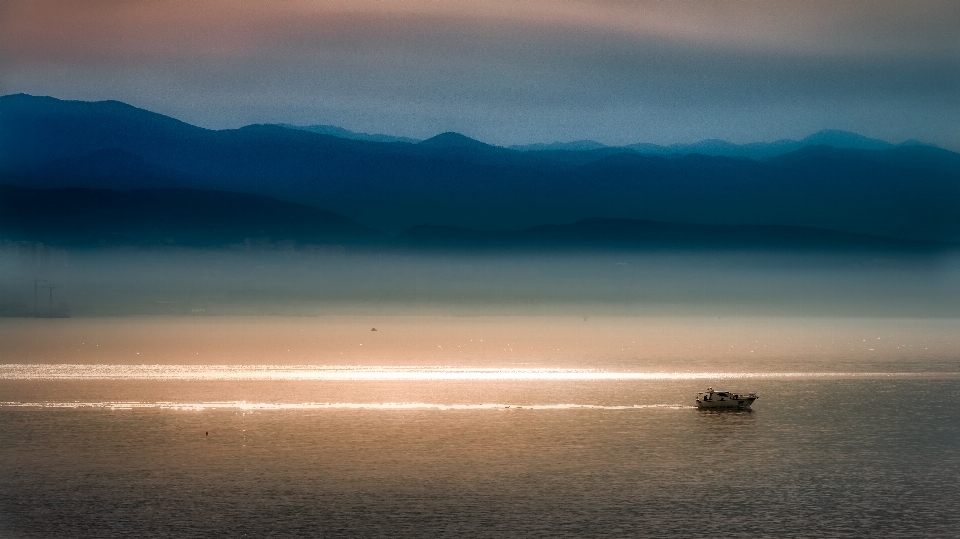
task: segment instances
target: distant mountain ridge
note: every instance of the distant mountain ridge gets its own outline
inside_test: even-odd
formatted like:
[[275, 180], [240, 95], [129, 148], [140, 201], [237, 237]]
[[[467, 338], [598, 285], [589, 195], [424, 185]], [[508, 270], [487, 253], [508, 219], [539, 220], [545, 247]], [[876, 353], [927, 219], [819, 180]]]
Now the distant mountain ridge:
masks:
[[[633, 151], [650, 155], [681, 156], [691, 154], [759, 159], [764, 159], [792, 152], [811, 145], [822, 145], [844, 149], [884, 150], [900, 146], [936, 146], [912, 139], [896, 144], [846, 131], [833, 129], [824, 129], [799, 140], [783, 139], [772, 142], [759, 142], [738, 144], [718, 139], [706, 139], [698, 142], [663, 145], [648, 143], [635, 143], [623, 145], [608, 145], [588, 139], [566, 142], [538, 143], [510, 145], [508, 149], [526, 152], [533, 151], [579, 151], [606, 150]], [[423, 140], [393, 135], [360, 133], [335, 126], [322, 124], [301, 126], [286, 124], [272, 124], [278, 126], [348, 139], [381, 142], [402, 142], [414, 144], [428, 142], [451, 133], [445, 133]], [[463, 135], [452, 133], [465, 139]]]
[[610, 148], [615, 148], [592, 140], [576, 140], [578, 141], [564, 142], [542, 143], [537, 143], [514, 145], [509, 146], [510, 149], [521, 151], [586, 151]]
[[[169, 188], [227, 191], [265, 196], [335, 212], [362, 224], [394, 235], [422, 223], [479, 230], [518, 230], [550, 223], [571, 223], [590, 218], [613, 218], [723, 226], [796, 226], [919, 240], [960, 241], [960, 154], [930, 146], [906, 145], [871, 150], [878, 143], [861, 137], [852, 141], [866, 148], [837, 148], [825, 145], [810, 145], [762, 159], [694, 154], [658, 155], [614, 148], [524, 152], [485, 144], [456, 133], [446, 133], [418, 143], [358, 140], [271, 125], [252, 125], [237, 129], [212, 131], [115, 101], [89, 103], [18, 94], [0, 97], [0, 183], [29, 188], [86, 188], [127, 190]], [[835, 141], [847, 135], [827, 132], [818, 141]]]
[[793, 152], [807, 146], [821, 145], [842, 149], [882, 150], [906, 146], [925, 146], [936, 147], [912, 139], [896, 145], [882, 140], [863, 136], [855, 133], [839, 130], [822, 130], [800, 140], [784, 139], [768, 143], [761, 142], [742, 144], [738, 144], [716, 139], [710, 139], [692, 143], [682, 143], [667, 145], [661, 145], [646, 143], [638, 143], [619, 146], [609, 146], [590, 140], [577, 141], [565, 143], [514, 145], [509, 148], [521, 151], [573, 151], [618, 149], [634, 151], [649, 155], [680, 156], [694, 154], [729, 157], [740, 157], [754, 159], [766, 159]]
[[347, 129], [335, 126], [322, 124], [308, 125], [272, 124], [281, 127], [306, 131], [319, 134], [334, 136], [340, 138], [378, 142], [395, 142], [416, 143], [421, 141], [412, 138], [382, 134], [372, 134], [352, 131]]

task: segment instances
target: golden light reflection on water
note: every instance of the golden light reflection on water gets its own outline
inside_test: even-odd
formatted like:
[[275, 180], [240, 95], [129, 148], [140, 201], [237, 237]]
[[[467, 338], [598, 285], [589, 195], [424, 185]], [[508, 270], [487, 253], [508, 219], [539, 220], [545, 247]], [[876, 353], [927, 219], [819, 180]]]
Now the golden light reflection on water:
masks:
[[867, 378], [913, 377], [926, 376], [952, 377], [960, 373], [945, 372], [933, 373], [881, 372], [653, 372], [611, 371], [595, 369], [502, 368], [469, 368], [434, 366], [401, 366], [383, 367], [328, 365], [198, 365], [21, 364], [0, 365], [0, 379], [5, 380], [234, 380], [257, 381], [526, 381], [534, 380], [555, 381], [644, 380], [757, 379]]

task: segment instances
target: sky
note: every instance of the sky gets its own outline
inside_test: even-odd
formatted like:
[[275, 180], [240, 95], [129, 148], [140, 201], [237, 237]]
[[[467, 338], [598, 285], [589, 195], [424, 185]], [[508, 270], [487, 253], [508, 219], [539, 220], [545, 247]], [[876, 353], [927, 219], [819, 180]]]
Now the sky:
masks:
[[450, 130], [499, 145], [591, 139], [608, 144], [691, 142], [711, 138], [742, 142], [801, 138], [821, 129], [844, 129], [894, 142], [917, 139], [960, 151], [960, 1], [685, 0], [458, 0], [214, 0], [201, 2], [173, 0], [0, 0], [0, 94], [25, 93], [83, 100], [116, 99], [208, 128], [233, 128], [252, 123], [331, 124], [354, 130], [424, 138]]

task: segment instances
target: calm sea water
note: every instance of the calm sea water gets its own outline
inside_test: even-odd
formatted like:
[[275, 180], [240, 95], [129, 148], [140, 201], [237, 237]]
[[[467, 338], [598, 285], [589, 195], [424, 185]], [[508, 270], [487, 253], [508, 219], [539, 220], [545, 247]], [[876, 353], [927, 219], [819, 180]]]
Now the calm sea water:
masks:
[[[859, 370], [807, 375], [801, 359], [765, 360], [763, 373], [744, 375], [721, 363], [718, 372], [701, 378], [685, 371], [656, 378], [551, 377], [553, 371], [530, 369], [464, 379], [364, 379], [360, 376], [280, 378], [215, 374], [187, 379], [144, 374], [125, 379], [103, 375], [77, 379], [58, 378], [38, 367], [15, 367], [33, 375], [14, 378], [6, 364], [0, 392], [0, 537], [13, 537], [956, 537], [960, 522], [960, 383], [953, 359], [942, 357], [927, 371], [919, 359], [900, 374], [892, 372], [889, 356], [877, 363], [858, 359]], [[703, 412], [692, 407], [694, 394], [707, 386], [761, 394], [751, 412]], [[61, 372], [90, 372], [91, 367], [61, 367]], [[540, 372], [524, 379], [517, 372]]]

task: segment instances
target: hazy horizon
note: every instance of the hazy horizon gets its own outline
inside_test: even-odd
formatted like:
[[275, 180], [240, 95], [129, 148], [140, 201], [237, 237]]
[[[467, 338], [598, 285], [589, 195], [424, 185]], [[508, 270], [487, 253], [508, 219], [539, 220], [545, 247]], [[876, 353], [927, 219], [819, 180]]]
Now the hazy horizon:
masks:
[[41, 311], [47, 311], [47, 288], [35, 299], [34, 281], [55, 285], [53, 306], [75, 316], [170, 315], [294, 315], [369, 314], [496, 315], [513, 314], [579, 316], [610, 315], [936, 317], [960, 317], [960, 256], [955, 252], [909, 254], [879, 251], [843, 252], [748, 250], [602, 250], [514, 251], [351, 249], [342, 252], [210, 250], [198, 249], [120, 249], [50, 250], [37, 256], [18, 256], [9, 250], [0, 264], [4, 273], [0, 301], [8, 314], [30, 315], [37, 300]]

